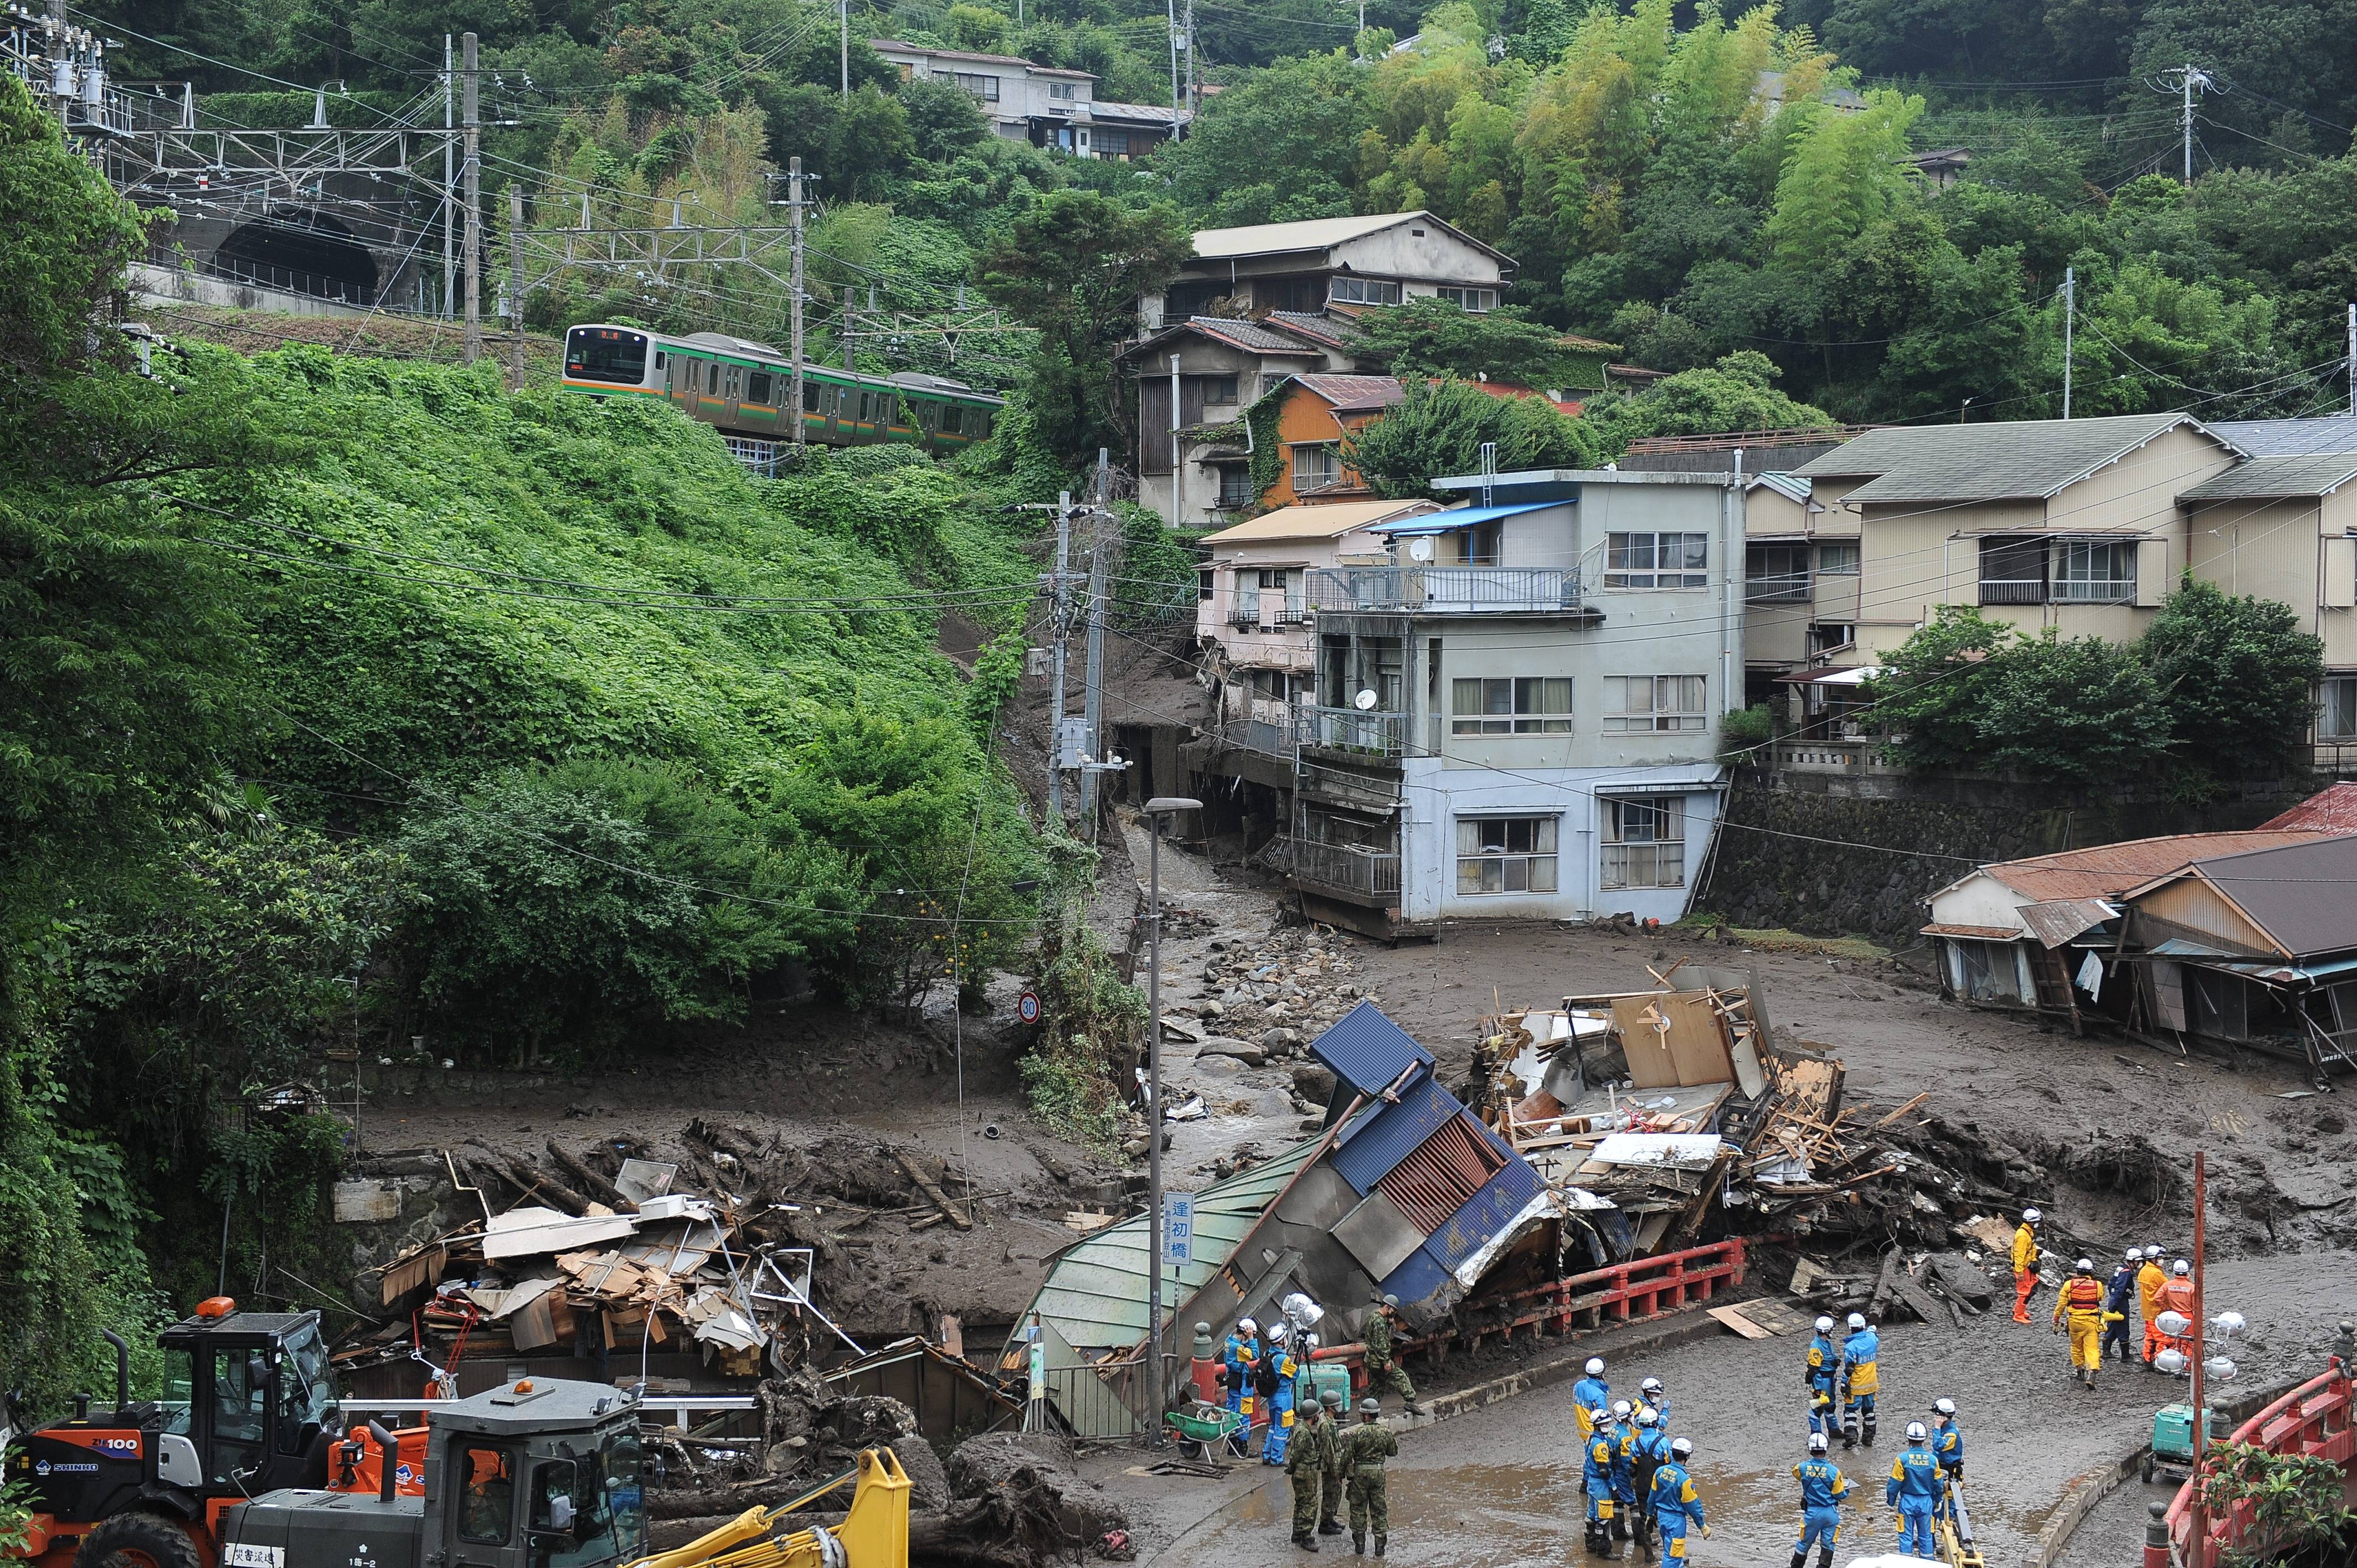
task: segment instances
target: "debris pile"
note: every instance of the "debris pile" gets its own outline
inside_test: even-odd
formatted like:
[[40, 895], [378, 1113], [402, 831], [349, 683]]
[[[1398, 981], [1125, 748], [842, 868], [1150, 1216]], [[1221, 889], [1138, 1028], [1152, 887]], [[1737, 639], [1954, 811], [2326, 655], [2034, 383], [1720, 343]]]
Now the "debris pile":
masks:
[[1306, 1055], [1307, 1045], [1361, 1000], [1376, 1000], [1351, 977], [1358, 968], [1342, 940], [1315, 926], [1281, 929], [1256, 945], [1214, 938], [1193, 1000], [1168, 1006], [1166, 1011], [1200, 1020], [1203, 1053], [1233, 1055], [1253, 1068], [1270, 1060]]
[[545, 1165], [475, 1143], [440, 1155], [459, 1199], [479, 1207], [483, 1216], [407, 1249], [379, 1271], [379, 1296], [393, 1320], [359, 1330], [335, 1351], [346, 1371], [392, 1361], [420, 1360], [448, 1392], [459, 1360], [545, 1354], [693, 1348], [714, 1373], [741, 1378], [790, 1371], [806, 1362], [814, 1336], [865, 1353], [816, 1299], [819, 1269], [874, 1244], [847, 1233], [881, 1222], [894, 1237], [939, 1226], [969, 1230], [975, 1198], [945, 1165], [846, 1137], [794, 1149], [745, 1129], [694, 1121], [685, 1130], [676, 1158], [661, 1159], [640, 1141], [621, 1138], [576, 1150], [548, 1138]]

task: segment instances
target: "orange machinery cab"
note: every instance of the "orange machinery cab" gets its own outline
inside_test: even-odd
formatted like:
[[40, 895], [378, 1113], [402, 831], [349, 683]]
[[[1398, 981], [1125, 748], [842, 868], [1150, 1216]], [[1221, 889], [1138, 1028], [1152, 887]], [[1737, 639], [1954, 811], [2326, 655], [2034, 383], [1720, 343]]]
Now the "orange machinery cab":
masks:
[[[120, 1337], [102, 1330], [117, 1352], [113, 1409], [96, 1409], [93, 1396], [77, 1395], [75, 1414], [24, 1434], [6, 1451], [5, 1478], [26, 1487], [35, 1527], [24, 1552], [48, 1568], [98, 1568], [119, 1555], [129, 1568], [210, 1568], [217, 1560], [220, 1516], [227, 1507], [266, 1490], [289, 1487], [326, 1489], [331, 1485], [330, 1450], [338, 1448], [331, 1374], [317, 1314], [240, 1313], [227, 1297], [215, 1297], [158, 1336], [166, 1367], [160, 1399], [134, 1402], [129, 1394], [128, 1347]], [[414, 1488], [422, 1491], [422, 1434], [409, 1469]], [[361, 1455], [353, 1455], [352, 1475], [332, 1478], [342, 1485], [360, 1486]], [[411, 1444], [399, 1444], [401, 1457], [412, 1457]]]

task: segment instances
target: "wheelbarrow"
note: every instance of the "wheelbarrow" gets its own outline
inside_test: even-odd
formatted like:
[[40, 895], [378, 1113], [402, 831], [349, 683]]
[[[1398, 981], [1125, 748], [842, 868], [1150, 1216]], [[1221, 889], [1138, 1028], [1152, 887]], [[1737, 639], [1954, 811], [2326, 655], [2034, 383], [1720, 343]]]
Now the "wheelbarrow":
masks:
[[1206, 1462], [1214, 1460], [1245, 1423], [1241, 1412], [1229, 1411], [1225, 1407], [1198, 1400], [1168, 1413], [1167, 1420], [1171, 1436], [1186, 1456]]
[[[2191, 1477], [2196, 1453], [2193, 1408], [2189, 1404], [2176, 1403], [2161, 1407], [2154, 1417], [2150, 1447], [2140, 1466], [2140, 1479], [2148, 1486], [2158, 1476], [2181, 1483]], [[2220, 1412], [2212, 1406], [2203, 1425], [2205, 1439], [2216, 1430]]]

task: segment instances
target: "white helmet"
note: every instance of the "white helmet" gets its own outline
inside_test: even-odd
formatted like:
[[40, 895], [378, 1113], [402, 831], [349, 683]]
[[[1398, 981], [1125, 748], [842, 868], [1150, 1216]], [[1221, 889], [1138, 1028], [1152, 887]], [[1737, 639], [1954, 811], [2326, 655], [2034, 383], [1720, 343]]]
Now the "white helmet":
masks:
[[2126, 1263], [2133, 1264], [2137, 1262], [2145, 1254], [2140, 1249], [2131, 1247], [2126, 1250], [2124, 1260]]
[[1674, 1440], [1671, 1445], [1672, 1454], [1676, 1459], [1683, 1461], [1690, 1457], [1695, 1447], [1690, 1438], [1680, 1437]]
[[2143, 1250], [2142, 1254], [2144, 1258], [2149, 1261], [2157, 1261], [2163, 1256], [2163, 1249], [2157, 1244], [2147, 1244]]
[[1907, 1424], [1905, 1434], [1906, 1439], [1910, 1444], [1922, 1444], [1928, 1440], [1928, 1432], [1922, 1423], [1911, 1422]]
[[1610, 1412], [1614, 1421], [1628, 1421], [1632, 1413], [1632, 1406], [1628, 1400], [1620, 1400], [1613, 1402]]
[[1599, 1377], [1605, 1372], [1605, 1362], [1599, 1358], [1589, 1358], [1585, 1365], [1585, 1372], [1588, 1377]]
[[1658, 1424], [1660, 1417], [1658, 1412], [1651, 1404], [1639, 1406], [1636, 1414], [1636, 1423], [1641, 1427], [1650, 1428]]
[[1944, 1418], [1953, 1418], [1956, 1413], [1956, 1408], [1953, 1400], [1943, 1397], [1935, 1401], [1932, 1408], [1935, 1413]]
[[1854, 1312], [1848, 1316], [1846, 1322], [1848, 1329], [1852, 1332], [1864, 1331], [1868, 1326], [1864, 1315]]
[[1815, 1320], [1814, 1328], [1819, 1335], [1830, 1335], [1835, 1327], [1835, 1319], [1828, 1316], [1821, 1316]]
[[1822, 1432], [1813, 1432], [1809, 1434], [1807, 1446], [1813, 1454], [1823, 1454], [1828, 1451], [1829, 1445], [1827, 1435]]
[[1237, 1326], [1239, 1332], [1248, 1335], [1257, 1333], [1258, 1326], [1255, 1320], [1248, 1316], [1240, 1319]]
[[1284, 1321], [1276, 1321], [1272, 1324], [1269, 1330], [1269, 1337], [1272, 1342], [1279, 1344], [1285, 1343], [1288, 1337], [1288, 1326]]
[[2040, 1222], [2042, 1219], [2042, 1214], [2040, 1210], [2033, 1207], [2026, 1208], [2021, 1215], [2023, 1222], [2033, 1226]]
[[2079, 1273], [2093, 1273], [2094, 1266], [2091, 1258], [2083, 1257], [2075, 1261], [2074, 1271]]
[[1589, 1411], [1590, 1425], [1592, 1429], [1599, 1429], [1607, 1425], [1610, 1419], [1609, 1411], [1599, 1404]]
[[1641, 1380], [1640, 1386], [1641, 1393], [1649, 1397], [1657, 1396], [1665, 1391], [1663, 1382], [1656, 1377], [1647, 1377]]
[[2184, 1276], [2189, 1275], [2190, 1271], [2190, 1262], [2183, 1259], [2178, 1259], [2173, 1265], [2172, 1272], [2176, 1276]]

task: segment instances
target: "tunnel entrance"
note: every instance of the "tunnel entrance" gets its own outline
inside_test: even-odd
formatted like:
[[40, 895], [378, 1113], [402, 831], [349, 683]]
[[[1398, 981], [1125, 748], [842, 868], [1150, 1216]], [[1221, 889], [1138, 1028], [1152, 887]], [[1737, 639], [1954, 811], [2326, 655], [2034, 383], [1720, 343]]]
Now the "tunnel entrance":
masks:
[[334, 219], [306, 209], [281, 206], [263, 219], [237, 229], [221, 243], [215, 256], [215, 269], [222, 275], [262, 285], [361, 305], [374, 304], [378, 274], [375, 261], [345, 226]]

